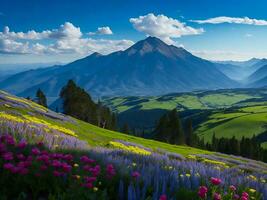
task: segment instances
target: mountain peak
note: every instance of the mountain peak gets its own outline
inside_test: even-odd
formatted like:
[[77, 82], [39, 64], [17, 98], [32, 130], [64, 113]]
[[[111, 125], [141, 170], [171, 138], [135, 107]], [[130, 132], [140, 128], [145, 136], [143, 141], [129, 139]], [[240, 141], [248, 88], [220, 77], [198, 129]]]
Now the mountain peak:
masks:
[[93, 57], [98, 57], [103, 55], [97, 52], [95, 52], [90, 55], [88, 56]]

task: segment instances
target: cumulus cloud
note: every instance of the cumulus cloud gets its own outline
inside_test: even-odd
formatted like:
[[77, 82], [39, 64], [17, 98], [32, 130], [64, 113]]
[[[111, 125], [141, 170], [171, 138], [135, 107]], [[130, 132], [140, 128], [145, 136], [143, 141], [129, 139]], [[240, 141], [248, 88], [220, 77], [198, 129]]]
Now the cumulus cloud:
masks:
[[211, 18], [203, 20], [190, 20], [191, 22], [195, 22], [199, 24], [207, 24], [205, 23], [214, 24], [228, 23], [239, 24], [255, 25], [258, 26], [267, 26], [267, 20], [252, 19], [247, 17], [240, 18], [238, 17], [231, 17], [221, 16], [219, 17]]
[[168, 17], [164, 15], [157, 15], [157, 16], [152, 13], [151, 13], [144, 16], [140, 16], [137, 18], [130, 18], [130, 21], [135, 29], [148, 35], [157, 37], [170, 44], [172, 44], [175, 42], [171, 39], [174, 38], [178, 38], [185, 35], [195, 35], [203, 33], [204, 31], [202, 28], [198, 29], [188, 26], [184, 23], [180, 22], [179, 20]]
[[96, 32], [90, 32], [87, 34], [92, 35], [112, 35], [113, 33], [111, 29], [109, 29], [111, 28], [107, 26], [105, 27], [99, 27]]
[[[127, 48], [133, 44], [133, 42], [129, 40], [111, 40], [95, 39], [84, 37], [79, 27], [74, 26], [71, 22], [66, 22], [57, 29], [50, 30], [46, 30], [41, 32], [37, 32], [33, 30], [26, 32], [16, 32], [10, 31], [9, 27], [6, 26], [0, 34], [0, 53], [17, 54], [61, 54], [74, 53], [84, 55], [97, 51], [104, 54], [114, 52], [112, 51], [122, 50]], [[99, 31], [103, 33], [110, 33], [110, 29], [106, 27], [102, 27]], [[43, 40], [49, 40], [45, 44], [41, 44]], [[41, 41], [36, 44], [36, 40]]]

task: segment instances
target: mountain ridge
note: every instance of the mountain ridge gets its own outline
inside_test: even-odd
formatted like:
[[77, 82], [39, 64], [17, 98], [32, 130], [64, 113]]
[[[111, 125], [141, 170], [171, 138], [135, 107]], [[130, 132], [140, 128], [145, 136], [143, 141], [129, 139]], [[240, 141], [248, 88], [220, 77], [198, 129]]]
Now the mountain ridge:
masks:
[[213, 63], [195, 56], [181, 47], [166, 44], [158, 38], [153, 37], [149, 37], [134, 44], [134, 45], [123, 51], [114, 52], [107, 55], [103, 55], [96, 52], [86, 57], [62, 66], [57, 66], [44, 69], [23, 72], [10, 77], [0, 83], [0, 88], [21, 96], [33, 96], [36, 90], [40, 88], [46, 93], [48, 97], [56, 98], [60, 90], [70, 78], [74, 80], [94, 97], [121, 95], [119, 96], [132, 95], [155, 95], [204, 89], [215, 89], [236, 87], [237, 83], [229, 78], [215, 67]]

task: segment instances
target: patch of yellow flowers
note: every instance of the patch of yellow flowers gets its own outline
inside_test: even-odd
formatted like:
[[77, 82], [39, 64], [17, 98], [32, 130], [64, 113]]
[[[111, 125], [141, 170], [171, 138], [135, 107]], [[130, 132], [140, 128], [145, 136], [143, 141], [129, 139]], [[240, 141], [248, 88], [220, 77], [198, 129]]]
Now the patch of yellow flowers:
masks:
[[44, 112], [47, 112], [48, 110], [48, 109], [34, 102], [24, 99], [10, 96], [5, 96], [6, 98], [11, 100], [19, 102], [27, 105], [33, 108], [38, 109]]
[[225, 168], [229, 168], [229, 167], [226, 163], [219, 161], [207, 159], [204, 159], [203, 162], [208, 164], [212, 164], [221, 166]]
[[121, 143], [120, 142], [110, 141], [109, 143], [112, 147], [124, 150], [125, 151], [126, 151], [137, 154], [144, 155], [151, 155], [151, 152], [136, 146], [132, 146], [130, 145], [128, 146]]
[[22, 117], [6, 113], [7, 112], [0, 112], [0, 118], [1, 118], [8, 121], [12, 121], [18, 123], [30, 123], [36, 125], [42, 125], [46, 127], [44, 129], [47, 131], [51, 130], [55, 130], [63, 133], [69, 135], [76, 137], [78, 137], [77, 136], [74, 131], [71, 130], [57, 125], [52, 124], [44, 120], [37, 118], [33, 116], [27, 115], [22, 115]]

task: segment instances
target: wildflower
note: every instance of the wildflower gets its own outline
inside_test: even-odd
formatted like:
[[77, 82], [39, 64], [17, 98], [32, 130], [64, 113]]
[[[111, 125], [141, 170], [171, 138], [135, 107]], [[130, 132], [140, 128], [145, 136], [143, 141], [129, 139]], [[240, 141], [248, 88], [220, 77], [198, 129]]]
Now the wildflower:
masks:
[[232, 185], [228, 188], [232, 191], [236, 191], [236, 187], [233, 185]]
[[25, 160], [25, 156], [22, 154], [17, 154], [17, 158], [20, 160]]
[[29, 173], [29, 169], [25, 168], [21, 168], [19, 171], [20, 176], [21, 175], [25, 175]]
[[203, 199], [206, 198], [207, 192], [208, 192], [208, 188], [205, 186], [200, 186], [198, 192], [198, 196]]
[[3, 166], [3, 168], [7, 170], [10, 170], [15, 166], [11, 163], [5, 163]]
[[87, 183], [90, 182], [91, 183], [95, 181], [96, 181], [97, 178], [95, 177], [86, 177], [84, 178]]
[[41, 171], [43, 171], [47, 170], [48, 167], [45, 165], [41, 165], [40, 168]]
[[214, 193], [213, 199], [216, 200], [221, 200], [222, 199], [220, 194], [218, 193]]
[[56, 178], [57, 177], [61, 176], [61, 173], [60, 172], [55, 170], [54, 172], [53, 170], [53, 174]]
[[79, 164], [76, 163], [72, 166], [76, 167], [79, 167]]
[[40, 154], [40, 150], [39, 149], [35, 147], [36, 148], [32, 148], [32, 154], [35, 155], [39, 155]]
[[136, 178], [140, 177], [140, 173], [136, 171], [132, 173], [132, 177], [135, 178]]
[[89, 188], [93, 188], [93, 184], [90, 182], [83, 184], [84, 187]]
[[248, 197], [242, 196], [241, 196], [240, 200], [248, 200]]
[[65, 163], [64, 162], [61, 166], [63, 171], [66, 172], [70, 172], [72, 168], [71, 166]]
[[2, 156], [4, 160], [13, 160], [13, 153], [11, 152], [7, 152], [2, 155]]
[[76, 180], [80, 179], [80, 175], [74, 175], [72, 176], [74, 179], [78, 179]]
[[191, 175], [187, 173], [186, 176], [187, 177], [189, 178]]
[[167, 200], [167, 196], [164, 194], [160, 196], [159, 200]]
[[221, 181], [221, 179], [212, 177], [211, 179], [211, 183], [214, 185], [220, 185]]
[[107, 177], [110, 179], [111, 178], [114, 176], [115, 176], [116, 172], [115, 173], [115, 169], [112, 164], [108, 164], [106, 168]]
[[251, 189], [250, 187], [249, 192], [254, 193], [256, 192], [256, 190], [252, 188]]
[[233, 199], [238, 200], [240, 197], [238, 194], [234, 194]]
[[98, 191], [98, 188], [97, 187], [93, 187], [93, 191], [96, 192]]
[[27, 145], [28, 144], [24, 141], [21, 141], [21, 142], [17, 144], [17, 147], [21, 149], [24, 149]]
[[0, 143], [0, 153], [2, 153], [6, 151], [6, 147], [5, 144]]
[[249, 194], [247, 192], [243, 192], [242, 195], [243, 196], [247, 198], [249, 197]]
[[134, 168], [137, 164], [136, 163], [132, 163], [132, 165]]

